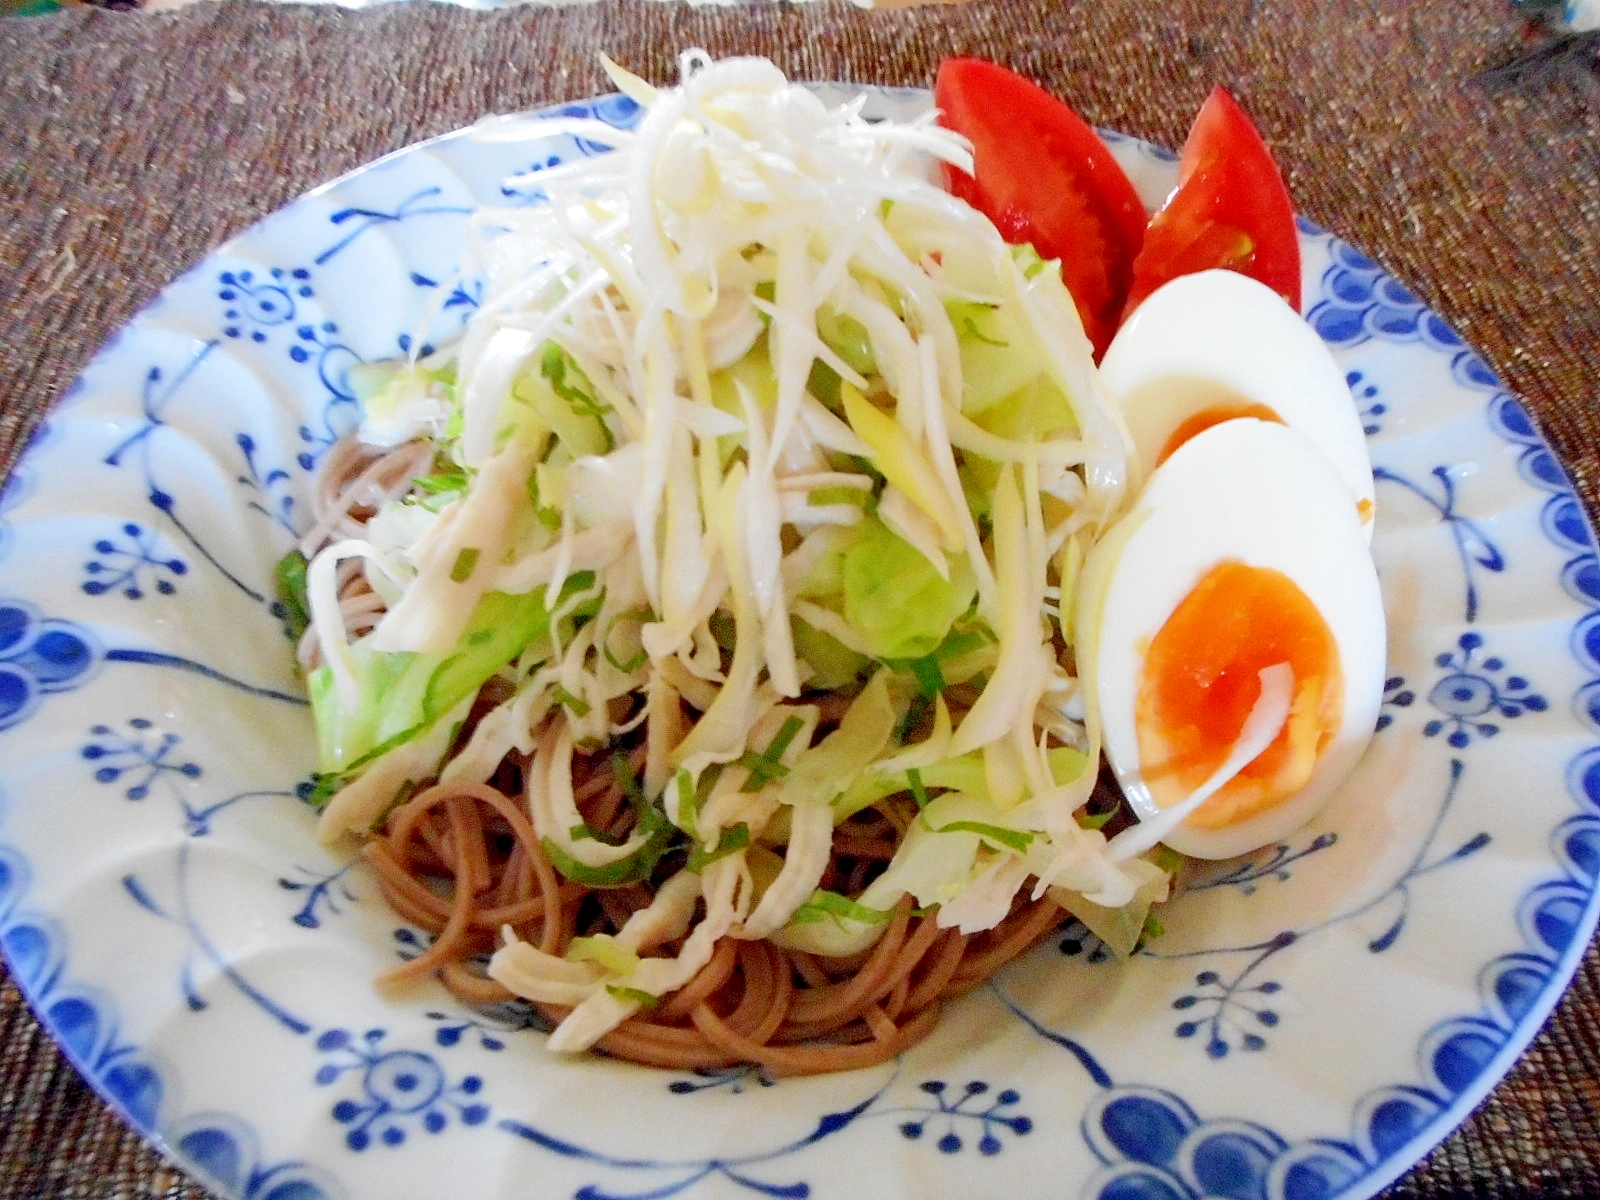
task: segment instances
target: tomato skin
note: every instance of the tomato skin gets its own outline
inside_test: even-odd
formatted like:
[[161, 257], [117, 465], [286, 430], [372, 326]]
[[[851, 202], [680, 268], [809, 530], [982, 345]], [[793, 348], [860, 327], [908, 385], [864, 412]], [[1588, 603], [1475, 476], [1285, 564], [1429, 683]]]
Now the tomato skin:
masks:
[[1301, 295], [1301, 269], [1299, 240], [1291, 201], [1270, 151], [1249, 117], [1224, 88], [1215, 87], [1196, 117], [1179, 158], [1179, 185], [1165, 206], [1152, 218], [1133, 268], [1133, 282], [1123, 313], [1124, 320], [1155, 288], [1177, 276], [1217, 267], [1236, 270], [1268, 285], [1299, 312]]
[[1147, 215], [1133, 185], [1091, 127], [1058, 98], [1006, 68], [984, 60], [957, 57], [940, 63], [934, 93], [942, 124], [966, 136], [974, 146], [974, 176], [945, 166], [946, 187], [989, 217], [1009, 243], [1031, 243], [1043, 259], [1059, 259], [1064, 283], [1073, 297], [1098, 359], [1114, 333], [1133, 274], [1133, 262], [1145, 235]]

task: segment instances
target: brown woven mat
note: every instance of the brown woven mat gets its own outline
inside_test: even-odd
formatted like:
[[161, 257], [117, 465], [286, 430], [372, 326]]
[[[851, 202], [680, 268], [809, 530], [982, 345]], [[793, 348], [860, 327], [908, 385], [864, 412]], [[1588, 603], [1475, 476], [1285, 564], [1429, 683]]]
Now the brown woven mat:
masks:
[[[794, 76], [926, 85], [940, 56], [956, 52], [995, 57], [1056, 87], [1090, 120], [1175, 145], [1211, 84], [1228, 83], [1271, 139], [1301, 211], [1351, 238], [1402, 277], [1473, 342], [1537, 414], [1594, 515], [1600, 490], [1600, 305], [1600, 86], [1580, 71], [1556, 73], [1491, 92], [1473, 80], [1517, 49], [1517, 22], [1502, 0], [1082, 0], [977, 0], [963, 7], [868, 13], [837, 3], [710, 10], [622, 0], [587, 7], [481, 14], [416, 4], [367, 11], [209, 3], [169, 14], [82, 12], [0, 20], [0, 464], [9, 465], [26, 431], [108, 335], [213, 245], [312, 185], [412, 141], [497, 112], [606, 90], [593, 56], [599, 49], [663, 81], [679, 48], [768, 53]], [[1600, 1196], [1600, 963], [1592, 949], [1576, 984], [1526, 1057], [1463, 1129], [1390, 1191], [1392, 1196]], [[58, 1200], [205, 1196], [122, 1126], [63, 1063], [7, 981], [0, 984], [0, 1196]]]

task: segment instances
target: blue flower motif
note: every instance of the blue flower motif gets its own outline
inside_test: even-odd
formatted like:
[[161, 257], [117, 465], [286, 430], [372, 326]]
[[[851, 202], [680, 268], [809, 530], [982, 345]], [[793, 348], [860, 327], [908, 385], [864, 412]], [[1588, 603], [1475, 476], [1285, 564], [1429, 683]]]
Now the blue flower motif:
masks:
[[156, 593], [170, 596], [177, 590], [171, 579], [163, 577], [163, 572], [179, 578], [189, 570], [186, 563], [176, 556], [162, 557], [157, 550], [159, 534], [133, 522], [121, 526], [120, 532], [132, 544], [122, 545], [108, 537], [94, 542], [95, 558], [85, 563], [85, 572], [92, 577], [82, 584], [82, 591], [95, 597], [119, 589], [128, 600], [139, 600], [146, 594], [143, 578], [148, 571]]
[[[1185, 994], [1173, 1002], [1174, 1009], [1183, 1010], [1207, 1002], [1215, 1007], [1209, 1020], [1181, 1022], [1174, 1031], [1179, 1038], [1190, 1038], [1203, 1028], [1209, 1029], [1211, 1035], [1207, 1042], [1207, 1053], [1214, 1058], [1226, 1057], [1231, 1045], [1220, 1035], [1224, 1027], [1220, 1016], [1228, 1009], [1247, 1007], [1240, 998], [1241, 994], [1253, 992], [1267, 997], [1281, 990], [1281, 985], [1274, 981], [1266, 981], [1250, 988], [1237, 991], [1222, 983], [1219, 974], [1213, 971], [1204, 971], [1195, 976], [1196, 985], [1205, 990], [1197, 994]], [[1257, 1051], [1265, 1048], [1266, 1040], [1258, 1034], [1243, 1028], [1236, 1017], [1232, 1023], [1240, 1038], [1240, 1047], [1247, 1051]], [[1279, 1022], [1278, 1014], [1269, 1008], [1249, 1009], [1251, 1016], [1262, 1025], [1271, 1028]]]
[[409, 1129], [418, 1126], [427, 1133], [438, 1134], [448, 1127], [452, 1112], [466, 1126], [482, 1125], [490, 1115], [489, 1106], [473, 1099], [482, 1089], [482, 1079], [469, 1074], [453, 1085], [434, 1057], [412, 1050], [383, 1050], [382, 1044], [387, 1035], [383, 1029], [368, 1029], [359, 1039], [339, 1028], [321, 1034], [315, 1043], [318, 1051], [333, 1058], [316, 1072], [315, 1081], [319, 1086], [330, 1086], [349, 1073], [359, 1073], [362, 1094], [356, 1099], [342, 1099], [333, 1106], [332, 1117], [349, 1128], [344, 1140], [350, 1149], [360, 1152], [370, 1146], [374, 1138], [390, 1148], [405, 1143]]
[[23, 601], [0, 601], [0, 729], [10, 728], [29, 717], [45, 694], [70, 690], [86, 682], [103, 653], [86, 631], [67, 621], [40, 618], [36, 609]]
[[1478, 660], [1478, 651], [1483, 647], [1483, 636], [1469, 631], [1458, 638], [1458, 649], [1438, 655], [1435, 662], [1448, 673], [1430, 690], [1427, 699], [1445, 717], [1428, 721], [1422, 734], [1431, 738], [1447, 731], [1446, 742], [1455, 749], [1465, 748], [1475, 736], [1489, 738], [1499, 733], [1499, 725], [1483, 718], [1495, 714], [1510, 720], [1529, 712], [1544, 712], [1549, 705], [1544, 697], [1532, 691], [1528, 680], [1520, 676], [1505, 674], [1505, 662], [1495, 655]]
[[170, 755], [182, 739], [173, 733], [154, 734], [151, 720], [141, 717], [128, 720], [129, 735], [116, 734], [108, 725], [97, 725], [91, 728], [91, 735], [98, 740], [89, 742], [80, 753], [85, 760], [104, 764], [97, 767], [94, 774], [95, 781], [102, 784], [116, 783], [125, 775], [137, 772], [137, 777], [124, 793], [127, 799], [137, 802], [146, 798], [155, 779], [167, 773], [174, 773], [194, 780], [203, 773], [198, 763], [170, 761]]
[[218, 298], [226, 303], [224, 335], [231, 339], [246, 337], [257, 344], [268, 341], [267, 330], [293, 322], [297, 311], [296, 299], [306, 299], [315, 295], [309, 281], [309, 272], [302, 268], [291, 270], [273, 266], [265, 279], [258, 278], [253, 270], [224, 271], [219, 276]]
[[432, 942], [432, 936], [404, 927], [393, 929], [392, 937], [396, 945], [396, 953], [402, 961], [409, 961], [424, 952]]
[[979, 1138], [977, 1148], [981, 1155], [992, 1156], [1004, 1149], [997, 1132], [1003, 1129], [1019, 1137], [1032, 1132], [1034, 1122], [1028, 1117], [1005, 1112], [1020, 1102], [1020, 1094], [1013, 1089], [1003, 1089], [989, 1099], [990, 1085], [977, 1079], [966, 1083], [959, 1093], [952, 1093], [944, 1081], [930, 1080], [920, 1085], [920, 1090], [932, 1099], [934, 1106], [915, 1111], [917, 1118], [902, 1122], [898, 1129], [909, 1140], [920, 1140], [930, 1123], [942, 1120], [944, 1131], [935, 1143], [941, 1152], [952, 1155], [959, 1152], [966, 1146], [957, 1129], [977, 1127]]

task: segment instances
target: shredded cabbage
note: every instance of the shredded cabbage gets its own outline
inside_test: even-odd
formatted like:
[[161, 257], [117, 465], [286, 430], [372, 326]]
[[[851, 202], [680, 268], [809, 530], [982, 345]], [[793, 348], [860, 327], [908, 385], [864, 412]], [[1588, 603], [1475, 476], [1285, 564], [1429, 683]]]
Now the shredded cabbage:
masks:
[[[436, 443], [435, 472], [371, 520], [372, 541], [325, 548], [308, 569], [311, 616], [324, 661], [311, 682], [332, 798], [320, 825], [326, 838], [368, 830], [404, 789], [430, 777], [484, 781], [506, 753], [524, 755], [533, 825], [559, 871], [591, 887], [653, 879], [657, 899], [614, 937], [581, 939], [560, 959], [507, 935], [489, 974], [522, 996], [573, 1008], [550, 1044], [579, 1050], [701, 969], [719, 937], [764, 937], [817, 954], [854, 955], [870, 946], [903, 896], [965, 933], [993, 927], [1031, 878], [1123, 944], [1165, 887], [1166, 874], [1077, 820], [1094, 782], [1099, 735], [1085, 722], [1059, 613], [1069, 612], [1084, 548], [1123, 506], [1128, 437], [1103, 392], [1075, 309], [1058, 276], [931, 180], [935, 161], [971, 169], [969, 145], [927, 117], [902, 124], [864, 120], [857, 105], [831, 109], [762, 59], [711, 60], [692, 51], [679, 88], [659, 91], [610, 64], [613, 78], [649, 110], [633, 134], [588, 130], [617, 149], [525, 178], [548, 202], [476, 214], [469, 268], [487, 280], [482, 304], [461, 341], [370, 383], [364, 435], [383, 444], [421, 435]], [[615, 846], [585, 830], [572, 790], [574, 754], [626, 745], [644, 748], [639, 823]], [[895, 796], [912, 819], [893, 861], [855, 897], [821, 887], [838, 824]], [[370, 634], [347, 641], [333, 590], [336, 565], [359, 557], [389, 606]], [[440, 767], [473, 694], [493, 677], [499, 691], [454, 759]], [[495, 136], [541, 136], [538, 123], [512, 123]], [[828, 693], [848, 702], [831, 722], [820, 717]]]

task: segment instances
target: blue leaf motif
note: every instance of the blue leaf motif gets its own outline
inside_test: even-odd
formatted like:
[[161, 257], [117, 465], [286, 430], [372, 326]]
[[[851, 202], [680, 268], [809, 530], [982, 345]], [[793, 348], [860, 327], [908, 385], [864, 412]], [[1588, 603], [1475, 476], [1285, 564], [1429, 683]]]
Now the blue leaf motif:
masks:
[[138, 801], [146, 799], [155, 780], [170, 774], [194, 781], [202, 775], [202, 768], [194, 761], [178, 761], [172, 754], [182, 739], [171, 732], [157, 734], [150, 719], [132, 718], [127, 722], [128, 734], [118, 734], [106, 725], [96, 725], [90, 731], [93, 738], [81, 751], [82, 758], [98, 765], [93, 774], [97, 783], [106, 784], [133, 782], [123, 792], [127, 800]]
[[159, 535], [132, 521], [120, 526], [120, 534], [128, 540], [125, 544], [111, 538], [103, 538], [95, 542], [93, 549], [96, 556], [84, 565], [89, 578], [82, 584], [82, 590], [93, 597], [119, 590], [126, 599], [140, 600], [151, 587], [157, 594], [169, 596], [176, 593], [175, 580], [187, 573], [188, 566], [180, 557], [163, 555], [158, 549]]
[[1004, 1147], [998, 1133], [1006, 1131], [1020, 1138], [1033, 1130], [1033, 1119], [1012, 1111], [1022, 1098], [1016, 1090], [1007, 1088], [988, 1099], [990, 1088], [985, 1081], [972, 1080], [955, 1094], [943, 1080], [930, 1080], [920, 1085], [920, 1090], [934, 1102], [924, 1107], [888, 1110], [894, 1114], [911, 1114], [914, 1118], [898, 1124], [902, 1136], [909, 1140], [919, 1140], [930, 1124], [938, 1124], [944, 1131], [934, 1144], [943, 1154], [957, 1154], [966, 1146], [959, 1130], [966, 1129], [977, 1134], [976, 1150], [985, 1157], [997, 1155]]

